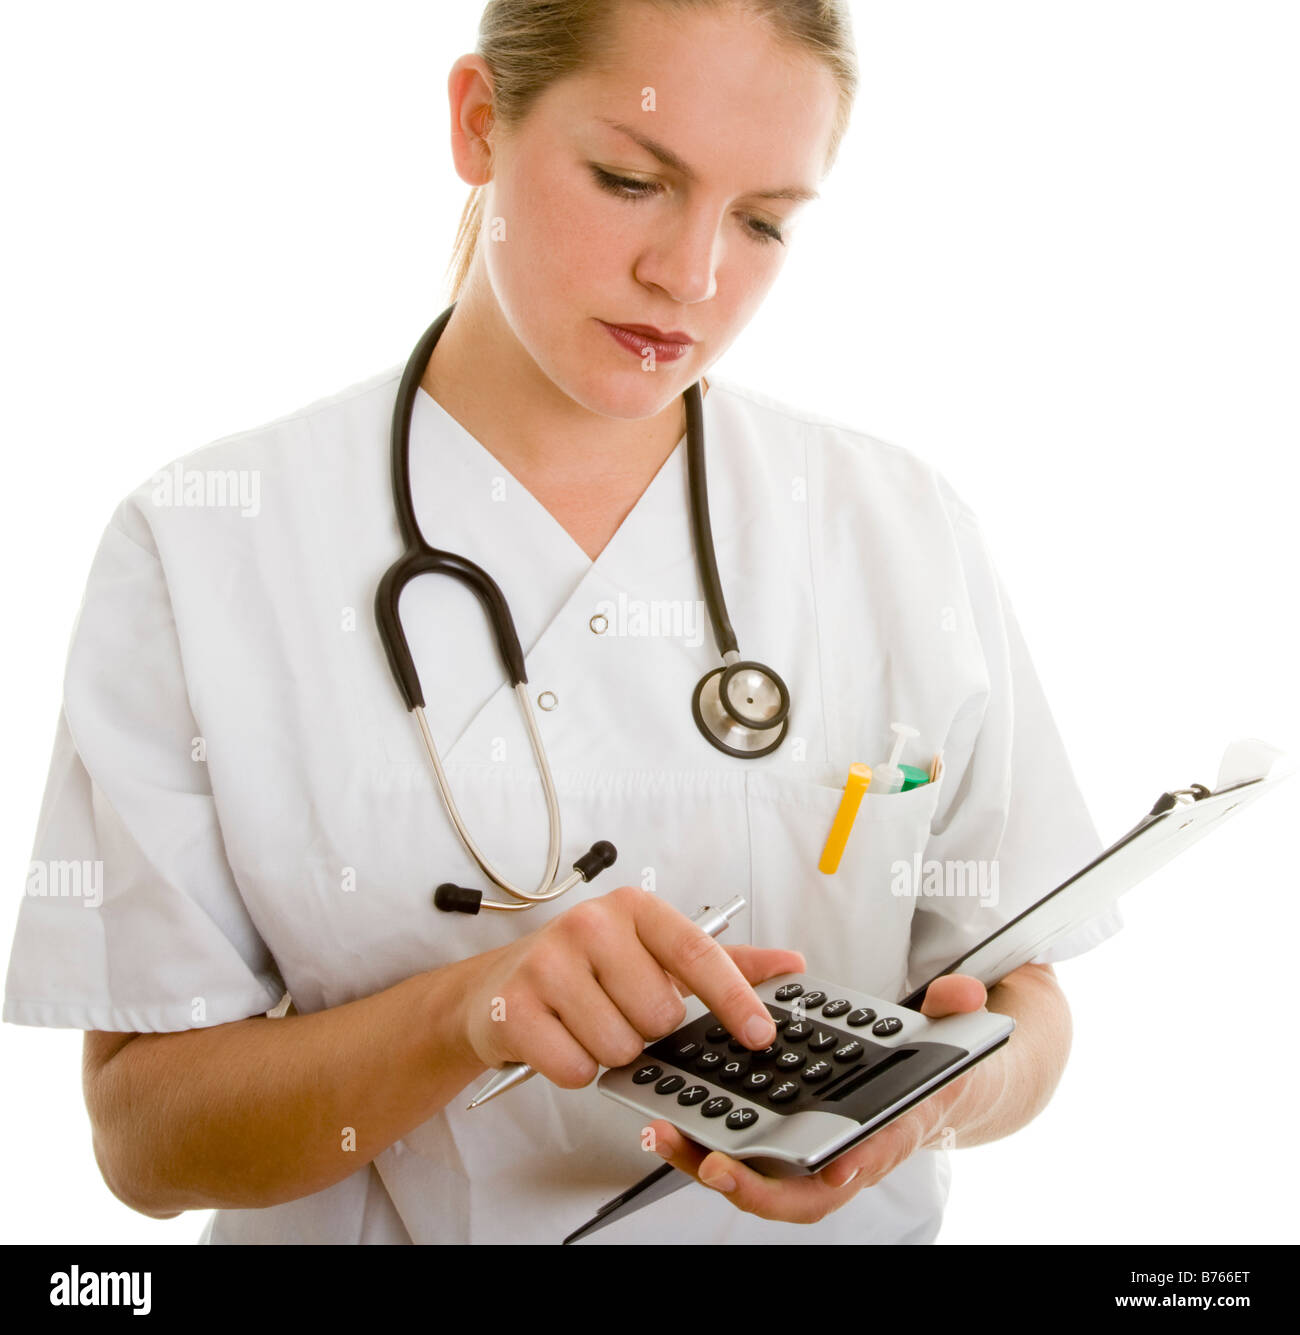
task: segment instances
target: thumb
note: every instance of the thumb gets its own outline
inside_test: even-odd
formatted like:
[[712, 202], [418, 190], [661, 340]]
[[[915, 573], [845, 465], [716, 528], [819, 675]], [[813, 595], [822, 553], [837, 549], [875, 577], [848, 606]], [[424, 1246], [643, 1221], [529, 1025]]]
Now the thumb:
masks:
[[987, 992], [983, 982], [969, 975], [948, 974], [934, 980], [927, 990], [920, 1013], [930, 1018], [936, 1018], [946, 1015], [979, 1011], [987, 1002]]
[[[801, 973], [806, 971], [806, 962], [801, 953], [792, 951], [761, 948], [745, 945], [723, 947], [747, 981], [752, 985], [781, 974], [794, 972]], [[668, 973], [682, 998], [692, 996], [692, 990], [676, 976]]]
[[787, 950], [762, 948], [746, 945], [725, 946], [724, 948], [748, 982], [754, 984], [781, 974], [806, 972], [806, 961], [801, 953]]

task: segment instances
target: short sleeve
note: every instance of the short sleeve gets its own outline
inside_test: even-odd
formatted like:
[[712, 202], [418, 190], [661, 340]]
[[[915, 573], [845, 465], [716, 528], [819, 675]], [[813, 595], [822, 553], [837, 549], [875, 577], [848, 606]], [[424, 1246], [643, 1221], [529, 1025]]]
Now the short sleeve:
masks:
[[[987, 671], [987, 691], [969, 700], [945, 744], [943, 788], [925, 854], [925, 860], [971, 868], [964, 878], [967, 890], [978, 887], [978, 893], [918, 898], [909, 953], [908, 988], [915, 990], [1101, 853], [1103, 849], [1001, 580], [993, 566], [975, 518], [944, 483], [966, 580], [967, 607]], [[1035, 958], [1034, 963], [1051, 963], [1080, 954], [1103, 941], [1123, 925], [1117, 909], [1091, 919]]]
[[9, 964], [3, 1018], [12, 1023], [129, 1032], [172, 1031], [214, 1025], [268, 1011], [285, 991], [274, 961], [251, 920], [229, 866], [187, 686], [166, 575], [140, 513], [127, 502], [116, 512], [96, 552], [71, 642], [54, 748]]

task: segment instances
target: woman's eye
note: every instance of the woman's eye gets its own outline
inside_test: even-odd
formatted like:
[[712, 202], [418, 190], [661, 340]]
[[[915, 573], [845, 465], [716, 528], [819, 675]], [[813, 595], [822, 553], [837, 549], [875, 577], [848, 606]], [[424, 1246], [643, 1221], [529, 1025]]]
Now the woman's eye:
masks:
[[648, 196], [658, 191], [661, 187], [656, 182], [649, 182], [623, 177], [593, 166], [592, 169], [598, 184], [611, 193], [626, 198], [636, 198]]
[[[624, 199], [638, 199], [650, 197], [662, 191], [662, 186], [656, 182], [649, 182], [617, 175], [592, 164], [591, 169], [598, 185], [615, 196]], [[764, 243], [771, 242], [784, 243], [784, 238], [779, 228], [759, 218], [748, 218], [747, 225], [750, 234], [757, 240]]]

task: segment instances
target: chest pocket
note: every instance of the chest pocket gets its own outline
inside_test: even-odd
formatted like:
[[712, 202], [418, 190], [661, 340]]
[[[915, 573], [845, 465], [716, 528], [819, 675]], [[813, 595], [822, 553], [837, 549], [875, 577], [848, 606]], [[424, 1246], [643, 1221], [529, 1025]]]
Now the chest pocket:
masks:
[[750, 771], [746, 778], [751, 871], [751, 907], [755, 945], [801, 950], [812, 975], [894, 1000], [904, 995], [915, 897], [909, 891], [914, 860], [924, 854], [942, 780], [903, 793], [864, 795], [837, 871], [827, 876], [817, 866], [843, 794], [843, 786], [767, 771]]

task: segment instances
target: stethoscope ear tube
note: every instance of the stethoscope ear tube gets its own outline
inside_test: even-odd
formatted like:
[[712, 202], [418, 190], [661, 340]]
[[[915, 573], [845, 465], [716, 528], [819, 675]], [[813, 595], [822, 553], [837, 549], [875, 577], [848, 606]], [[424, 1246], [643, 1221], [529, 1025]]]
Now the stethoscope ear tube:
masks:
[[737, 639], [729, 620], [716, 561], [709, 509], [703, 439], [702, 395], [698, 381], [688, 387], [683, 394], [687, 421], [687, 448], [690, 485], [689, 491], [698, 567], [719, 655], [725, 660], [728, 653], [738, 653]]
[[404, 553], [382, 577], [376, 595], [375, 612], [390, 665], [410, 711], [425, 705], [422, 687], [400, 619], [399, 603], [402, 591], [412, 579], [431, 573], [451, 575], [473, 590], [489, 617], [503, 666], [513, 686], [527, 682], [524, 656], [506, 600], [499, 586], [481, 567], [466, 558], [422, 544], [415, 549]]

